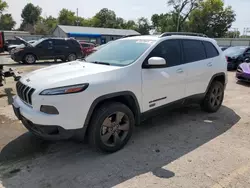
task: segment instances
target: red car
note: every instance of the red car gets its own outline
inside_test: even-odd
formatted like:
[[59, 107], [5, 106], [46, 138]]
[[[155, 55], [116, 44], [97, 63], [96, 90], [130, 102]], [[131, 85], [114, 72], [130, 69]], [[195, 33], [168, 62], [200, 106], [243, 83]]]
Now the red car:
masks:
[[81, 45], [82, 52], [84, 57], [87, 56], [92, 53], [94, 48], [96, 47], [95, 44], [86, 42], [84, 41], [79, 41], [79, 42]]

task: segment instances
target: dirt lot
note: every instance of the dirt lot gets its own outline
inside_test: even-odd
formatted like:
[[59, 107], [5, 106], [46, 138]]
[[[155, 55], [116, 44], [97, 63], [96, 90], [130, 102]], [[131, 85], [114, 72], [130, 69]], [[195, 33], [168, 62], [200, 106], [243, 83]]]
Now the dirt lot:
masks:
[[[198, 107], [189, 107], [164, 114], [149, 120], [137, 127], [131, 140], [124, 149], [116, 153], [108, 155], [92, 151], [86, 144], [78, 143], [73, 141], [49, 142], [42, 141], [29, 134], [15, 118], [11, 108], [11, 96], [15, 94], [14, 83], [10, 78], [5, 86], [0, 89], [0, 188], [5, 187], [31, 188], [70, 187], [113, 187], [124, 188], [141, 187], [202, 188], [206, 187], [217, 188], [231, 187], [250, 188], [250, 111], [249, 107], [250, 97], [250, 89], [248, 85], [236, 83], [233, 72], [229, 72], [229, 83], [227, 87], [224, 104], [218, 113], [212, 114], [203, 113]], [[25, 72], [38, 68], [40, 66], [18, 68], [18, 70]]]

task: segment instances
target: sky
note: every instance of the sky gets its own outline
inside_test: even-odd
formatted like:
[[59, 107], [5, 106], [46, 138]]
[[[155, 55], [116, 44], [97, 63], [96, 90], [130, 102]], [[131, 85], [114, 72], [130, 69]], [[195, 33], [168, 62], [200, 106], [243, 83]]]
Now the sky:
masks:
[[[94, 16], [99, 10], [103, 8], [107, 8], [115, 11], [116, 15], [123, 18], [127, 20], [130, 19], [135, 20], [140, 17], [147, 17], [149, 20], [153, 14], [166, 13], [171, 9], [167, 5], [167, 0], [104, 0], [5, 0], [9, 6], [7, 12], [11, 13], [17, 23], [17, 28], [21, 22], [21, 12], [24, 6], [28, 3], [32, 3], [41, 7], [43, 11], [42, 16], [51, 16], [57, 17], [59, 12], [62, 8], [66, 8], [72, 11], [76, 11], [77, 7], [79, 10], [79, 15], [86, 18]], [[231, 5], [237, 16], [235, 22], [232, 27], [234, 28], [238, 28], [241, 33], [243, 33], [243, 29], [250, 26], [250, 14], [249, 10], [250, 4], [250, 0], [224, 0], [226, 5]]]

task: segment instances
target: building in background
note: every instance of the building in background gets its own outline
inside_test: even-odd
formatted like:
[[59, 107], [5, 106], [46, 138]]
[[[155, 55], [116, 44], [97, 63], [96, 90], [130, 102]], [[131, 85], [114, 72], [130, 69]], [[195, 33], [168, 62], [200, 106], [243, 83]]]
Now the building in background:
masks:
[[72, 37], [78, 40], [82, 40], [87, 42], [91, 42], [97, 44], [104, 44], [110, 41], [118, 39], [124, 36], [133, 35], [139, 35], [141, 34], [133, 30], [116, 29], [106, 28], [85, 27], [76, 26], [72, 26], [58, 25], [53, 32], [53, 36], [66, 38], [67, 37]]

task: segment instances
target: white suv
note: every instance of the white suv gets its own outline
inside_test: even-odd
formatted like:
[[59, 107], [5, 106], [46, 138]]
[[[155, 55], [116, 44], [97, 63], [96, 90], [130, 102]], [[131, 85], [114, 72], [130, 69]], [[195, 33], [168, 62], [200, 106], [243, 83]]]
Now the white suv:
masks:
[[32, 72], [21, 79], [17, 84], [17, 96], [14, 97], [13, 108], [17, 117], [21, 120], [27, 129], [37, 136], [46, 139], [67, 139], [75, 136], [82, 138], [87, 135], [90, 144], [101, 151], [114, 152], [120, 149], [127, 143], [131, 136], [135, 125], [160, 108], [173, 105], [181, 105], [192, 102], [199, 103], [206, 112], [216, 112], [220, 107], [223, 101], [224, 91], [227, 81], [227, 65], [225, 57], [215, 41], [202, 35], [187, 33], [165, 33], [160, 36], [141, 36], [129, 37], [114, 41], [86, 58], [86, 59], [48, 67]]

